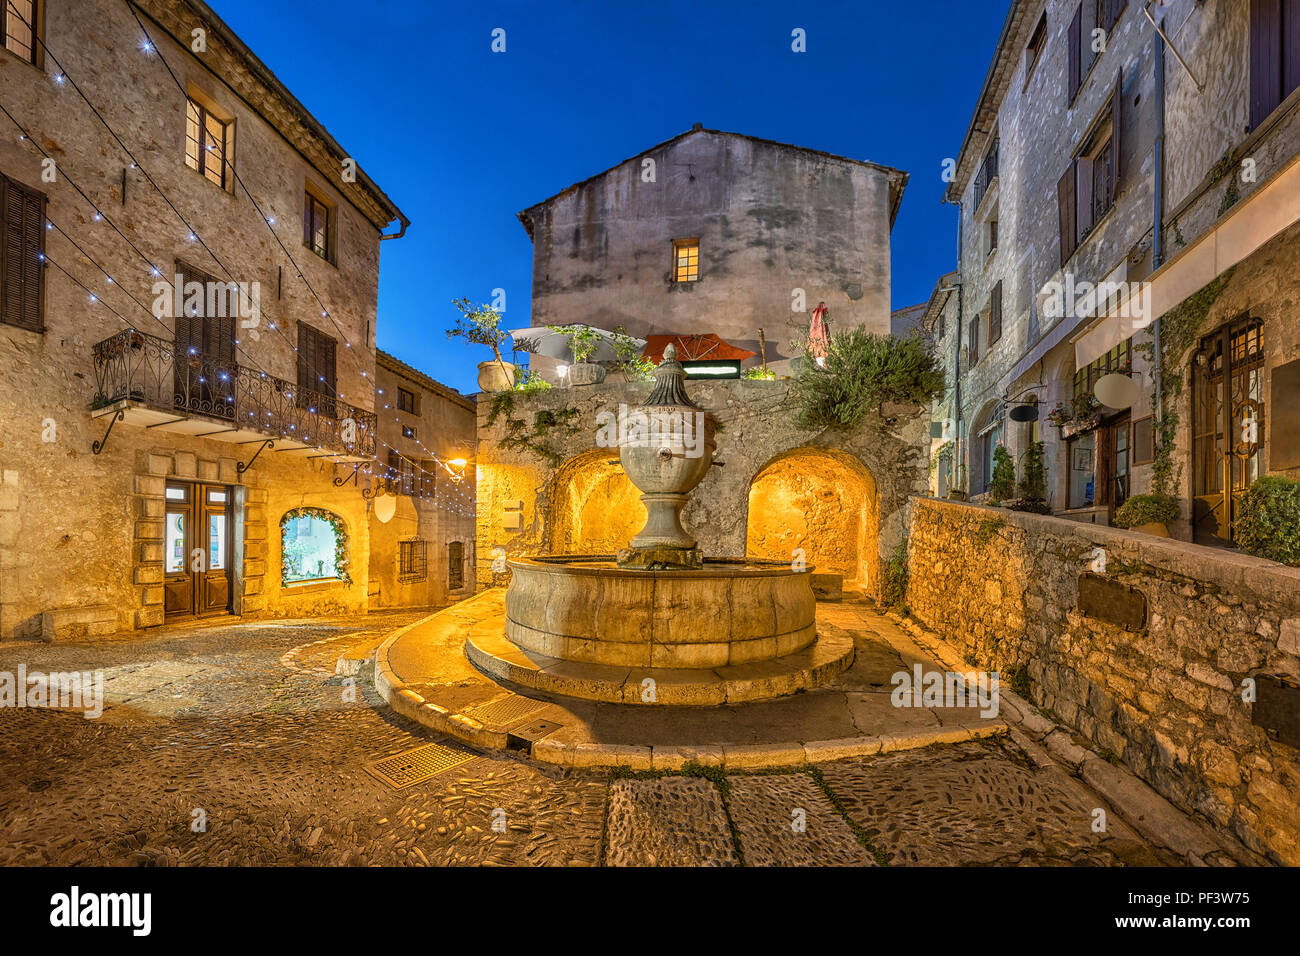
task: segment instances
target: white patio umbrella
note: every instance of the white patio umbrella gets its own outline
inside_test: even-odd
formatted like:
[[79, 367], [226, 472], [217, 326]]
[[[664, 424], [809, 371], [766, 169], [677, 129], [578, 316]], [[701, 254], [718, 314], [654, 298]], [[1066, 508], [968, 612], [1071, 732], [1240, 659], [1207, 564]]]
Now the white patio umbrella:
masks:
[[[572, 358], [569, 342], [563, 334], [544, 326], [514, 330], [509, 333], [513, 350], [561, 359]], [[579, 323], [574, 323], [564, 327], [575, 329], [592, 329], [601, 337], [596, 349], [587, 360], [591, 362], [613, 361], [619, 358], [613, 347], [614, 333]], [[644, 348], [645, 340], [633, 337], [631, 341], [639, 348]]]

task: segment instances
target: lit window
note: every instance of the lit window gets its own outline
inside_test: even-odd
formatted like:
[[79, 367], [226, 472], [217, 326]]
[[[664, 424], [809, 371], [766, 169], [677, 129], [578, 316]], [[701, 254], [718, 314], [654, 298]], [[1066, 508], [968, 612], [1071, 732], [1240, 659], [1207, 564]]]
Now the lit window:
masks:
[[331, 208], [308, 190], [305, 194], [304, 219], [304, 242], [314, 253], [328, 261], [332, 261], [331, 234]]
[[347, 543], [341, 520], [330, 512], [312, 508], [304, 508], [288, 512], [281, 521], [283, 583], [289, 584], [307, 581], [332, 580], [350, 580], [346, 574], [347, 556]]
[[228, 173], [230, 166], [230, 134], [231, 122], [221, 120], [205, 107], [192, 99], [187, 99], [187, 112], [186, 161], [189, 167], [199, 172], [207, 179], [224, 189], [231, 188]]
[[689, 282], [698, 280], [699, 268], [699, 239], [693, 239], [674, 240], [674, 282]]
[[3, 0], [0, 4], [0, 18], [3, 22], [4, 41], [6, 48], [26, 61], [35, 65], [39, 62], [37, 32], [37, 0]]

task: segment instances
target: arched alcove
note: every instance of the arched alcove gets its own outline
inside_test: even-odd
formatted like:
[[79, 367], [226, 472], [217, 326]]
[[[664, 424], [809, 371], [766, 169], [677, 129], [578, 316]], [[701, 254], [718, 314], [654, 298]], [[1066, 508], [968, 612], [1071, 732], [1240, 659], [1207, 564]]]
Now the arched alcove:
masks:
[[625, 547], [646, 522], [646, 510], [640, 499], [640, 493], [627, 477], [618, 461], [618, 448], [598, 448], [572, 458], [562, 465], [555, 475], [549, 513], [552, 521], [549, 537], [551, 554], [612, 554]]

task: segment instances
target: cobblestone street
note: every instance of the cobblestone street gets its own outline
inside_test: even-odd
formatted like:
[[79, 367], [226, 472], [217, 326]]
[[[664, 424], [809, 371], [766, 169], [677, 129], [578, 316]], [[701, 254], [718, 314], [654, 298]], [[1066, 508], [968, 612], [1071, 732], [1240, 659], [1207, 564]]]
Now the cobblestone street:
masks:
[[[0, 863], [81, 865], [444, 865], [795, 865], [1030, 864], [1144, 865], [1179, 862], [1136, 836], [1102, 800], [1054, 765], [1040, 766], [1007, 736], [838, 762], [791, 772], [675, 775], [567, 771], [502, 754], [478, 755], [421, 783], [396, 791], [366, 771], [364, 764], [439, 739], [392, 713], [363, 680], [336, 676], [336, 660], [360, 657], [391, 631], [428, 613], [407, 611], [361, 617], [172, 627], [155, 636], [79, 645], [0, 644], [0, 671], [104, 671], [106, 708], [100, 720], [48, 709], [0, 709]], [[1107, 810], [1106, 832], [1092, 832], [1096, 808]]]

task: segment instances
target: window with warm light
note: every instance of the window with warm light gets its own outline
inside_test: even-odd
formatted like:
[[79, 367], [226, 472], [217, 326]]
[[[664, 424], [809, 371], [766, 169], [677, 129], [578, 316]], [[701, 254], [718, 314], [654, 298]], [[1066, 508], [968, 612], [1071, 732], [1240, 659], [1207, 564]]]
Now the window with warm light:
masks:
[[341, 532], [341, 525], [337, 517], [312, 510], [303, 509], [286, 515], [281, 524], [282, 544], [283, 582], [287, 584], [345, 578], [342, 556], [346, 554], [346, 539]]
[[186, 164], [223, 189], [231, 190], [231, 135], [232, 121], [224, 120], [216, 115], [206, 106], [191, 98], [187, 98]]
[[688, 282], [697, 281], [699, 276], [699, 239], [683, 239], [674, 241], [674, 270], [673, 274], [675, 282]]
[[333, 261], [333, 253], [331, 236], [332, 212], [330, 206], [308, 189], [305, 193], [304, 212], [304, 244], [316, 254], [327, 261]]

